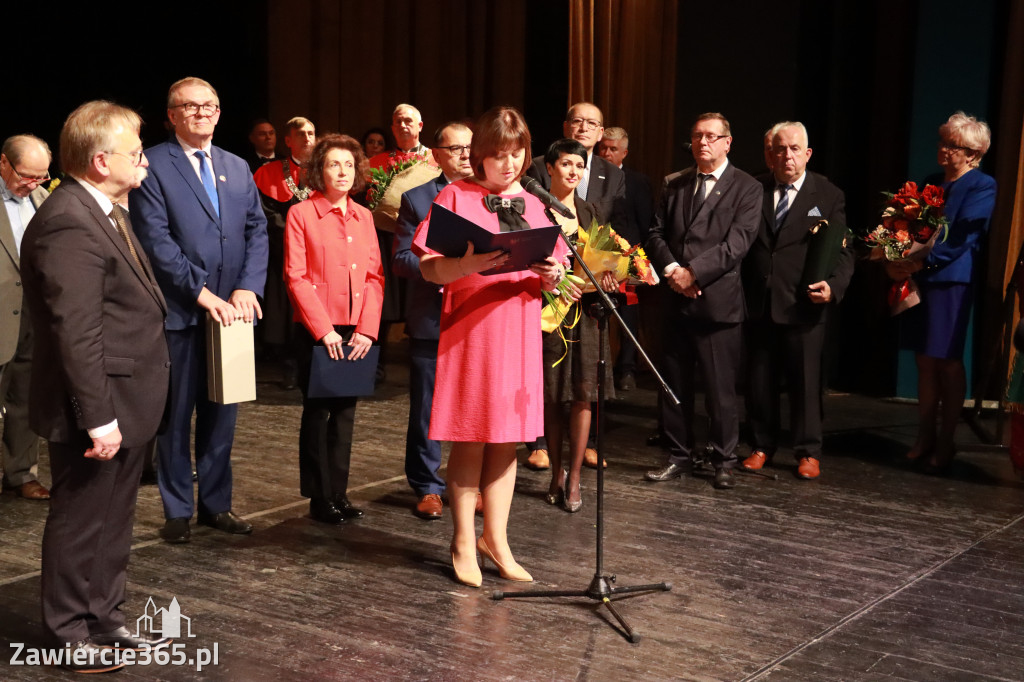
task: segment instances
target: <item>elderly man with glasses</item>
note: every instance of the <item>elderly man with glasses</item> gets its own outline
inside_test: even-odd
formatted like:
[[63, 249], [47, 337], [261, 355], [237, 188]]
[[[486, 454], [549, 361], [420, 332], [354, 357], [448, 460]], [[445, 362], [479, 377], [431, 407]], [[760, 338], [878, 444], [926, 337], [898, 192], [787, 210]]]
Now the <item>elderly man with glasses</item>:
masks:
[[51, 152], [44, 141], [32, 135], [16, 135], [5, 140], [0, 157], [0, 190], [5, 210], [0, 212], [0, 311], [3, 321], [0, 325], [0, 407], [3, 411], [3, 488], [15, 490], [24, 499], [49, 500], [49, 491], [37, 480], [38, 440], [28, 424], [29, 383], [31, 374], [32, 342], [31, 318], [24, 299], [21, 279], [20, 252], [25, 229], [48, 194], [43, 185], [49, 181], [49, 166], [52, 160]]
[[699, 115], [690, 135], [695, 166], [666, 177], [647, 242], [647, 253], [670, 289], [664, 321], [665, 343], [664, 371], [668, 382], [682, 403], [679, 407], [662, 400], [663, 442], [670, 454], [666, 467], [646, 474], [647, 481], [667, 481], [691, 470], [695, 445], [694, 422], [696, 364], [701, 368], [710, 425], [708, 436], [716, 488], [731, 488], [736, 484], [731, 469], [736, 467], [739, 423], [735, 388], [741, 355], [741, 324], [746, 316], [739, 266], [758, 233], [763, 190], [756, 180], [727, 161], [732, 139], [728, 121], [719, 112]]

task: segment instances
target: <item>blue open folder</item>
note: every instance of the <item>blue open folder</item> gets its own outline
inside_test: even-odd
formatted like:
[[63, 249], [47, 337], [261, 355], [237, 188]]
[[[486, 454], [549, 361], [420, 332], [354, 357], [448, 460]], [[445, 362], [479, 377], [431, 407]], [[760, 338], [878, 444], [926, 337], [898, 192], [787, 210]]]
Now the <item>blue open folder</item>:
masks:
[[[313, 347], [313, 352], [307, 397], [316, 398], [367, 396], [374, 393], [376, 371], [379, 355], [379, 346], [372, 346], [366, 356], [356, 361], [350, 361], [346, 359], [332, 360], [326, 347], [319, 344]], [[353, 349], [347, 345], [342, 347], [346, 358]]]
[[435, 203], [431, 208], [429, 229], [426, 244], [428, 248], [447, 257], [457, 258], [465, 254], [468, 242], [473, 242], [475, 254], [501, 250], [510, 254], [509, 260], [502, 266], [478, 273], [482, 275], [492, 275], [527, 270], [531, 264], [543, 260], [552, 254], [560, 229], [557, 225], [512, 232], [493, 233]]

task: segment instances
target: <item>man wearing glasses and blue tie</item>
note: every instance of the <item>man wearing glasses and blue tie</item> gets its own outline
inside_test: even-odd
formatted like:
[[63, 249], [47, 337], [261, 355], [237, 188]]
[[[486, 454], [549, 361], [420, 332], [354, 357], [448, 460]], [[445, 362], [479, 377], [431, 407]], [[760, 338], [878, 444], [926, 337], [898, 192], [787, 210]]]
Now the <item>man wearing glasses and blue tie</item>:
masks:
[[693, 465], [696, 364], [701, 368], [710, 425], [708, 438], [716, 488], [731, 488], [736, 484], [731, 469], [736, 466], [739, 422], [735, 388], [741, 353], [741, 324], [746, 316], [739, 266], [758, 233], [762, 200], [761, 184], [727, 161], [732, 139], [728, 121], [719, 112], [699, 115], [690, 135], [695, 167], [667, 176], [647, 242], [647, 253], [672, 293], [666, 297], [664, 371], [666, 380], [682, 403], [678, 407], [663, 399], [662, 418], [669, 461], [665, 468], [645, 474], [648, 481], [666, 481], [688, 472]]
[[175, 133], [168, 141], [146, 150], [150, 175], [129, 198], [132, 220], [167, 301], [166, 335], [171, 358], [171, 405], [167, 430], [158, 438], [158, 481], [167, 520], [160, 536], [169, 543], [186, 543], [190, 537], [189, 523], [194, 509], [191, 455], [191, 417], [196, 414], [195, 457], [198, 480], [198, 523], [236, 534], [250, 533], [253, 526], [233, 513], [231, 505], [232, 482], [230, 458], [238, 406], [213, 403], [207, 397], [205, 330], [207, 315], [227, 326], [237, 319], [250, 322], [263, 316], [258, 296], [263, 296], [269, 250], [265, 215], [246, 161], [211, 144], [220, 113], [218, 95], [211, 85], [200, 78], [185, 78], [173, 84], [168, 91], [167, 112]]

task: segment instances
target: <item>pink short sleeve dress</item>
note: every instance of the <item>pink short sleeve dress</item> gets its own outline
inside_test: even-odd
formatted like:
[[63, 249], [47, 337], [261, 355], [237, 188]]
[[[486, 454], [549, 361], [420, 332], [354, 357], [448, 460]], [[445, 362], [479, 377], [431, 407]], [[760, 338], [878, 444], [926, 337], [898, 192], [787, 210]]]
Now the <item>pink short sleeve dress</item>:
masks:
[[[542, 303], [540, 277], [528, 271], [487, 276], [474, 274], [462, 277], [444, 286], [435, 389], [430, 419], [429, 438], [442, 441], [499, 443], [531, 441], [543, 434], [543, 393], [541, 311]], [[434, 201], [493, 232], [500, 232], [497, 215], [488, 211], [483, 202], [489, 191], [469, 179], [446, 186]], [[539, 200], [524, 192], [504, 196], [522, 196], [526, 202], [525, 219], [533, 228], [552, 224]], [[425, 246], [431, 218], [428, 214], [414, 236], [413, 250], [421, 255], [433, 252]], [[556, 258], [564, 252], [556, 248]]]

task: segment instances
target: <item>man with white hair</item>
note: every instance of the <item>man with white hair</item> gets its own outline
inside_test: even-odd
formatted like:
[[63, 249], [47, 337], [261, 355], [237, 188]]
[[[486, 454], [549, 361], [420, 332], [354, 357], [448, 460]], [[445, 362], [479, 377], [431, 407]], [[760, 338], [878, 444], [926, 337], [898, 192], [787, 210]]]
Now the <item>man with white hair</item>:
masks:
[[805, 170], [812, 153], [803, 123], [786, 121], [772, 127], [772, 173], [762, 178], [764, 197], [759, 233], [743, 262], [742, 275], [748, 311], [746, 330], [748, 360], [747, 417], [752, 433], [752, 453], [741, 463], [744, 469], [757, 471], [770, 462], [778, 447], [780, 431], [780, 379], [785, 376], [790, 395], [789, 408], [793, 445], [798, 462], [797, 477], [804, 479], [818, 478], [822, 443], [821, 409], [822, 389], [821, 360], [828, 310], [842, 299], [853, 271], [853, 252], [843, 245], [835, 268], [824, 280], [802, 285], [810, 238], [808, 232], [825, 219], [833, 228], [846, 226], [844, 193], [823, 176]]

